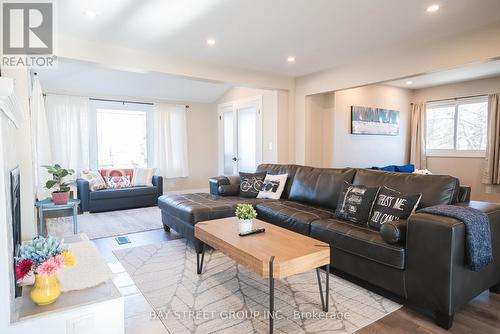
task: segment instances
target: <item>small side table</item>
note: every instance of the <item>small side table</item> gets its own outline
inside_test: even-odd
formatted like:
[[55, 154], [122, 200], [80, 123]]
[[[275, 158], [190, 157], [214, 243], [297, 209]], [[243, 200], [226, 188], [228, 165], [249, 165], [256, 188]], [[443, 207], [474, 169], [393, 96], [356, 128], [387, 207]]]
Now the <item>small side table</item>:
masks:
[[44, 211], [50, 211], [68, 209], [73, 209], [73, 233], [76, 234], [78, 233], [77, 228], [77, 214], [78, 206], [80, 203], [80, 199], [69, 199], [68, 203], [63, 205], [55, 205], [52, 200], [53, 199], [48, 198], [41, 201], [37, 201], [35, 204], [39, 211], [40, 220], [39, 223], [39, 235], [43, 233], [43, 215]]

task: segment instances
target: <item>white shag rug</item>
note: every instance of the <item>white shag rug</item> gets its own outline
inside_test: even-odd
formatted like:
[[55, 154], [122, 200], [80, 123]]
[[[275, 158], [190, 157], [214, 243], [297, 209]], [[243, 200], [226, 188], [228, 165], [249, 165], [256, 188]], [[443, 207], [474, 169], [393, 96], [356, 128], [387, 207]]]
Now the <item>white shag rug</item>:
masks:
[[[157, 207], [147, 207], [146, 208], [94, 213], [85, 213], [77, 216], [78, 224], [78, 233], [84, 233], [91, 239], [95, 239], [140, 232], [162, 228], [163, 226], [161, 219], [161, 210]], [[63, 238], [63, 237], [73, 235], [73, 219], [71, 215], [67, 217], [49, 218], [45, 221], [48, 235]]]
[[[56, 274], [61, 286], [61, 291], [65, 292], [90, 288], [98, 285], [112, 279], [112, 271], [106, 263], [93, 242], [89, 240], [86, 235], [81, 234], [77, 236], [71, 236], [71, 238], [77, 238], [78, 241], [65, 243], [69, 250], [75, 255], [76, 263], [74, 267], [64, 268]], [[33, 285], [35, 281], [34, 275], [30, 275], [20, 282], [21, 285]]]
[[113, 274], [93, 242], [89, 240], [85, 235], [81, 235], [83, 240], [81, 242], [71, 243], [67, 244], [69, 250], [75, 255], [76, 261], [76, 267], [64, 268], [57, 274], [58, 279], [60, 283], [62, 292], [65, 292], [75, 290], [80, 290], [96, 286], [111, 279]]
[[[167, 329], [172, 333], [267, 333], [268, 329], [268, 319], [264, 316], [268, 310], [268, 280], [264, 279], [217, 251], [206, 251], [203, 275], [196, 274], [196, 255], [192, 247], [183, 239], [163, 243], [114, 251], [116, 256], [134, 281], [137, 287], [153, 307]], [[322, 312], [317, 279], [315, 270], [280, 280], [275, 280], [275, 309], [278, 313], [278, 317], [275, 321], [275, 332], [280, 333], [352, 333], [399, 309], [400, 305], [334, 275], [330, 274], [330, 312], [326, 314]]]

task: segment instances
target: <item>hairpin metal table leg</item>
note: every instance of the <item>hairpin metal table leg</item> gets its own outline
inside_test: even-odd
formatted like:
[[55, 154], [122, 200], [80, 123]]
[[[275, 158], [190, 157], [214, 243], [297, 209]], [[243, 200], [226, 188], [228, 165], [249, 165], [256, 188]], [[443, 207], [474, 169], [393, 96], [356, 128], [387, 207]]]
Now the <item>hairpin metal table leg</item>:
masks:
[[326, 312], [330, 311], [329, 310], [329, 290], [330, 292], [329, 285], [330, 267], [330, 266], [328, 263], [325, 267], [326, 275], [326, 296], [325, 301], [326, 306], [324, 310]]
[[321, 301], [322, 308], [324, 312], [328, 312], [329, 306], [329, 265], [328, 263], [325, 267], [326, 279], [326, 284], [325, 297], [323, 294], [321, 281], [320, 272], [320, 267], [316, 268], [317, 277]]
[[[204, 259], [205, 251], [205, 244], [203, 243], [201, 243], [201, 251], [197, 251], [196, 253], [197, 257], [197, 274], [201, 274], [202, 272]], [[201, 260], [200, 258], [201, 255]]]
[[273, 334], [274, 324], [274, 285], [273, 268], [274, 256], [271, 256], [269, 263], [269, 333]]

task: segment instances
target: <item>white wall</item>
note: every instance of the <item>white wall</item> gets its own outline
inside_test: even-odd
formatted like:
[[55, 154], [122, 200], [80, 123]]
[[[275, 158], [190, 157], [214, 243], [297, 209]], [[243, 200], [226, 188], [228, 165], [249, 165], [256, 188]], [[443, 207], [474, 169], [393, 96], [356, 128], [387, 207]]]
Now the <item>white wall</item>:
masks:
[[289, 163], [293, 163], [295, 159], [294, 137], [295, 129], [294, 123], [295, 119], [293, 112], [293, 95], [288, 91], [278, 90], [277, 93], [278, 98], [277, 139], [277, 162], [281, 164]]
[[0, 305], [0, 332], [4, 333], [10, 321], [10, 311], [13, 307], [11, 300], [14, 284], [13, 273], [12, 221], [10, 195], [10, 170], [18, 166], [20, 167], [21, 181], [21, 201], [22, 239], [29, 239], [35, 235], [34, 213], [33, 176], [31, 145], [31, 135], [29, 115], [28, 72], [24, 70], [10, 70], [2, 69], [2, 76], [15, 79], [15, 89], [24, 112], [24, 120], [18, 129], [0, 112], [0, 283]]
[[2, 306], [0, 309], [0, 332], [5, 333], [7, 329], [10, 318], [10, 311], [13, 305], [11, 302], [12, 287], [13, 287], [12, 269], [13, 261], [11, 256], [12, 252], [12, 235], [10, 209], [10, 205], [8, 199], [8, 192], [9, 188], [7, 168], [5, 166], [6, 157], [4, 153], [7, 125], [8, 126], [6, 117], [0, 112], [0, 163], [0, 191], [0, 280], [3, 284], [0, 285], [0, 302]]
[[296, 78], [294, 111], [295, 115], [295, 152], [296, 162], [301, 164], [305, 161], [306, 137], [306, 96], [376, 83], [426, 73], [433, 72], [475, 62], [480, 62], [500, 56], [500, 25], [498, 24], [467, 34], [463, 34], [455, 38], [450, 38], [414, 49], [406, 49], [394, 50], [391, 57], [381, 57], [375, 51], [367, 55], [365, 60], [352, 65], [344, 66]]
[[325, 93], [321, 94], [311, 95], [306, 97], [306, 116], [305, 125], [306, 129], [305, 158], [305, 164], [309, 166], [322, 167], [332, 167], [334, 164], [333, 158], [334, 152], [333, 146], [334, 140], [334, 105], [335, 93]]
[[[447, 157], [427, 157], [427, 168], [437, 174], [448, 174], [456, 176], [460, 179], [461, 184], [471, 186], [472, 190], [471, 199], [500, 203], [500, 187], [487, 187], [481, 183], [485, 163], [483, 158]], [[475, 80], [421, 89], [414, 90], [412, 100], [415, 102], [422, 102], [474, 95], [500, 93], [500, 77]]]
[[[370, 85], [363, 87], [321, 94], [306, 96], [305, 164], [322, 167], [361, 167], [382, 166], [392, 164], [404, 164], [408, 162], [409, 126], [409, 108], [412, 94], [410, 90], [381, 85]], [[355, 135], [350, 133], [351, 123], [351, 106], [376, 107], [400, 111], [400, 130], [398, 136], [366, 135]]]
[[174, 59], [152, 53], [130, 48], [105, 43], [93, 42], [77, 39], [64, 34], [58, 34], [58, 57], [93, 62], [104, 66], [141, 72], [148, 71], [166, 73], [196, 79], [212, 80], [230, 83], [237, 85], [250, 85], [264, 89], [275, 89], [292, 90], [294, 86], [294, 79], [289, 76], [281, 75], [209, 63], [195, 62], [184, 59]]
[[[361, 167], [382, 166], [392, 164], [400, 165], [408, 162], [409, 153], [408, 148], [409, 140], [408, 136], [409, 130], [409, 108], [411, 100], [411, 91], [405, 89], [380, 85], [367, 86], [335, 92], [334, 117], [333, 122], [334, 126], [333, 151], [333, 167]], [[395, 136], [369, 135], [354, 135], [350, 133], [351, 119], [351, 108], [353, 106], [375, 107], [400, 111], [400, 126], [399, 135]]]
[[31, 132], [29, 105], [29, 96], [30, 92], [29, 85], [29, 76], [27, 70], [22, 70], [2, 69], [2, 76], [15, 79], [15, 89], [22, 107], [24, 120], [21, 124], [19, 130], [9, 125], [3, 119], [2, 126], [5, 129], [3, 142], [5, 152], [4, 172], [7, 173], [16, 166], [20, 166], [21, 184], [21, 204], [22, 236], [23, 240], [32, 238], [36, 233], [33, 183], [34, 183]]

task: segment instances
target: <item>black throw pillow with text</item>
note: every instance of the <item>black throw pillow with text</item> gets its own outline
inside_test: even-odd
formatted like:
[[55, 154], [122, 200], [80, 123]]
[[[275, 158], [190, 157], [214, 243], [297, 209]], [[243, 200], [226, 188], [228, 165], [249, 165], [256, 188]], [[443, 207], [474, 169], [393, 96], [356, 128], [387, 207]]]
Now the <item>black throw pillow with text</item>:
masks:
[[422, 194], [411, 194], [407, 195], [393, 189], [384, 186], [381, 189], [374, 204], [371, 216], [369, 220], [369, 225], [377, 229], [380, 229], [381, 225], [386, 222], [395, 220], [406, 219], [414, 212], [420, 201]]
[[363, 185], [353, 185], [345, 181], [342, 192], [339, 198], [335, 214], [339, 218], [359, 224], [366, 224], [370, 216], [374, 202], [379, 191], [379, 187], [367, 187]]

